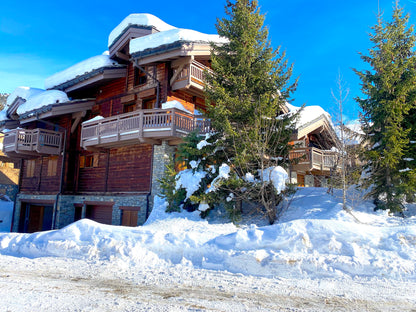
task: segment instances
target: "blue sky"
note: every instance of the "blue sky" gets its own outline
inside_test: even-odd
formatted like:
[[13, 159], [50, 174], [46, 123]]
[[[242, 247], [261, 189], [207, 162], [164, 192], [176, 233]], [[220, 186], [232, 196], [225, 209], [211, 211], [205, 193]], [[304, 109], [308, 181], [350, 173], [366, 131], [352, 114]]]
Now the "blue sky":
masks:
[[[130, 13], [152, 13], [173, 26], [192, 29], [207, 33], [215, 33], [216, 18], [224, 16], [224, 8], [225, 0], [193, 1], [188, 0], [128, 1], [117, 2], [103, 0], [99, 1], [32, 1], [21, 0], [17, 1], [0, 1], [0, 92], [10, 93], [18, 86], [44, 87], [44, 79], [51, 75], [87, 58], [100, 54], [107, 49], [108, 34]], [[351, 0], [347, 1], [329, 0], [259, 0], [262, 13], [266, 14], [265, 24], [269, 27], [271, 41], [274, 47], [280, 46], [286, 51], [289, 62], [294, 64], [294, 76], [299, 78], [299, 86], [294, 95], [293, 105], [320, 105], [330, 113], [335, 114], [336, 110], [330, 90], [336, 90], [336, 79], [339, 71], [351, 91], [344, 107], [345, 114], [352, 120], [358, 116], [358, 108], [353, 98], [360, 94], [359, 80], [351, 68], [364, 69], [365, 65], [360, 59], [358, 52], [366, 53], [370, 45], [368, 35], [371, 26], [375, 24], [378, 4], [378, 0]], [[403, 0], [399, 3], [411, 14], [410, 23], [416, 23], [411, 11], [416, 11], [416, 0]], [[390, 19], [393, 0], [379, 0], [385, 19]]]

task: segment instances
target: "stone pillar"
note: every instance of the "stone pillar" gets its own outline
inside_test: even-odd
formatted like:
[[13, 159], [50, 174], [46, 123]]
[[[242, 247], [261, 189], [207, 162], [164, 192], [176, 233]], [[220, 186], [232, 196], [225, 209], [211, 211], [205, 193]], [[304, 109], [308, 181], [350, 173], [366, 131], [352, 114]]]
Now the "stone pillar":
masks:
[[170, 146], [167, 141], [162, 141], [162, 145], [154, 145], [153, 150], [152, 184], [150, 205], [149, 212], [153, 209], [154, 196], [160, 194], [161, 190], [159, 181], [164, 175], [165, 170], [171, 158], [174, 154], [176, 147], [174, 146]]

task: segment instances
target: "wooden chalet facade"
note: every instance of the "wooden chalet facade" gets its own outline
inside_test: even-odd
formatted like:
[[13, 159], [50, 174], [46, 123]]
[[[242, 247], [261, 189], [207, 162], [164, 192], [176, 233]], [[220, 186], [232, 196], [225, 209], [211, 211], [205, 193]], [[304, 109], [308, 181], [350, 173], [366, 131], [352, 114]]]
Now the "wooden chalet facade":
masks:
[[[19, 186], [14, 215], [13, 232], [31, 232], [61, 228], [81, 218], [89, 218], [105, 224], [135, 226], [143, 224], [151, 211], [154, 197], [159, 191], [158, 179], [162, 178], [169, 156], [175, 152], [175, 148], [189, 132], [198, 129], [202, 132], [209, 131], [209, 122], [194, 114], [197, 110], [204, 111], [205, 101], [203, 96], [204, 80], [204, 71], [209, 70], [210, 41], [203, 38], [219, 38], [218, 36], [201, 34], [203, 39], [188, 38], [181, 29], [180, 37], [173, 36], [180, 31], [149, 14], [136, 14], [128, 17], [129, 23], [122, 22], [110, 35], [109, 54], [89, 59], [47, 79], [45, 91], [30, 97], [16, 95], [14, 101], [5, 108], [7, 117], [1, 124], [4, 131], [3, 151], [8, 157], [19, 161], [21, 166]], [[138, 42], [138, 47], [132, 48], [133, 41], [157, 35], [162, 35], [167, 32], [173, 32], [163, 44], [142, 48], [142, 43]], [[67, 96], [67, 100], [47, 102], [50, 92], [61, 92]]]
[[[25, 89], [15, 93], [3, 112], [6, 117], [0, 123], [4, 134], [3, 153], [20, 164], [19, 188], [14, 209], [13, 232], [31, 232], [61, 228], [82, 218], [88, 218], [106, 224], [136, 226], [145, 222], [153, 206], [153, 197], [160, 192], [159, 179], [163, 176], [166, 164], [178, 145], [189, 132], [197, 130], [204, 134], [210, 130], [210, 123], [196, 112], [205, 110], [204, 87], [204, 72], [210, 70], [210, 41], [222, 42], [220, 37], [175, 28], [148, 14], [132, 14], [113, 30], [109, 39], [109, 53], [88, 59], [48, 78], [45, 83], [46, 90]], [[291, 153], [291, 179], [301, 185], [324, 185], [315, 178], [328, 176], [335, 160], [336, 154], [328, 151], [336, 143], [326, 116], [321, 116], [309, 123], [299, 126], [293, 140], [295, 148]]]
[[336, 148], [340, 143], [327, 113], [319, 107], [312, 106], [310, 107], [304, 107], [300, 114], [300, 120], [297, 124], [295, 132], [290, 143], [293, 147], [289, 154], [290, 162], [290, 169], [289, 167], [291, 182], [300, 186], [305, 186], [326, 187], [328, 180], [333, 172], [339, 169], [340, 163], [339, 153]]

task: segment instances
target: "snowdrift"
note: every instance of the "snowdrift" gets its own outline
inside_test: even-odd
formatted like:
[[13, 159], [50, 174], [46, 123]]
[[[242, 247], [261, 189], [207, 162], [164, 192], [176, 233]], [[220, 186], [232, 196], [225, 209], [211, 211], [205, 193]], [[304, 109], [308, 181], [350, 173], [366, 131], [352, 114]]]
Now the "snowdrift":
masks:
[[373, 212], [371, 203], [363, 201], [359, 203], [353, 212], [354, 216], [342, 210], [340, 202], [336, 197], [326, 194], [326, 189], [316, 188], [302, 188], [297, 193], [279, 222], [271, 226], [242, 225], [238, 227], [230, 223], [210, 222], [200, 219], [196, 213], [181, 213], [165, 214], [163, 202], [155, 207], [146, 225], [134, 228], [104, 225], [85, 219], [60, 230], [29, 234], [5, 233], [0, 235], [0, 254], [22, 257], [63, 257], [96, 261], [118, 261], [120, 265], [137, 266], [183, 265], [259, 276], [297, 278], [339, 278], [343, 277], [382, 278], [389, 278], [401, 280], [416, 280], [416, 217], [401, 218], [389, 217], [385, 211]]

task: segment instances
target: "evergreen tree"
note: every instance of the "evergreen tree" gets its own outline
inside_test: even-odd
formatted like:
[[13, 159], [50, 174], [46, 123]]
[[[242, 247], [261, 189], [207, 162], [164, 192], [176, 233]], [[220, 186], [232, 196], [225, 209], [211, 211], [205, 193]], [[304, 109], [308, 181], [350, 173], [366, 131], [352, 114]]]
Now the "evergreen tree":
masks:
[[[292, 66], [288, 66], [285, 54], [273, 49], [268, 39], [268, 29], [263, 27], [264, 17], [260, 12], [256, 0], [236, 0], [232, 2], [227, 0], [225, 9], [227, 17], [217, 21], [217, 30], [219, 35], [228, 39], [227, 43], [212, 46], [211, 62], [213, 73], [206, 73], [207, 86], [206, 91], [207, 115], [215, 132], [203, 137], [195, 133], [189, 136], [178, 150], [179, 159], [184, 160], [187, 168], [176, 176], [178, 182], [183, 175], [193, 174], [198, 184], [198, 189], [191, 195], [182, 193], [182, 208], [190, 210], [199, 209], [202, 216], [207, 215], [211, 209], [218, 205], [223, 205], [234, 221], [238, 219], [242, 211], [242, 202], [251, 207], [247, 213], [262, 212], [272, 224], [277, 216], [277, 207], [283, 196], [276, 178], [284, 179], [288, 176], [280, 166], [288, 167], [289, 141], [293, 130], [296, 114], [282, 114], [283, 107], [296, 87], [296, 81], [291, 83]], [[179, 182], [174, 187], [176, 192], [184, 191]], [[169, 194], [168, 188], [164, 193]]]
[[410, 114], [415, 108], [416, 82], [416, 61], [414, 52], [415, 38], [413, 31], [413, 26], [408, 26], [409, 16], [404, 14], [402, 9], [396, 3], [390, 23], [383, 21], [381, 15], [378, 16], [378, 21], [369, 37], [374, 46], [369, 51], [369, 56], [361, 55], [362, 60], [371, 66], [371, 70], [356, 71], [361, 80], [362, 91], [365, 97], [356, 99], [362, 110], [362, 122], [369, 148], [363, 153], [363, 157], [368, 163], [367, 167], [368, 177], [364, 182], [364, 187], [371, 187], [370, 195], [374, 197], [377, 208], [388, 209], [392, 212], [402, 212], [405, 197], [415, 193], [415, 161], [411, 154], [415, 145], [410, 145], [415, 139], [415, 131], [414, 114]]
[[5, 93], [0, 93], [0, 110], [3, 109], [3, 108], [6, 104], [7, 98], [9, 94]]
[[[287, 164], [289, 149], [288, 143], [293, 130], [293, 119], [297, 116], [281, 115], [283, 107], [296, 87], [296, 81], [291, 83], [292, 66], [288, 66], [285, 54], [273, 49], [268, 38], [268, 30], [263, 25], [265, 16], [260, 13], [256, 0], [237, 0], [233, 2], [226, 0], [226, 17], [217, 21], [217, 31], [219, 35], [228, 39], [227, 43], [220, 45], [214, 45], [211, 56], [213, 73], [207, 76], [207, 84], [206, 95], [209, 117], [218, 137], [215, 143], [219, 151], [215, 154], [222, 160], [226, 159], [231, 169], [230, 178], [223, 180], [217, 188], [217, 192], [225, 191], [233, 196], [233, 201], [228, 200], [227, 205], [234, 204], [236, 208], [241, 201], [249, 202], [265, 208], [269, 220], [272, 224], [276, 216], [276, 206], [282, 198], [275, 191], [268, 177], [264, 175], [266, 168]], [[246, 175], [253, 176], [258, 183], [248, 185]]]

